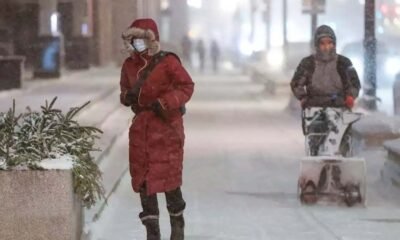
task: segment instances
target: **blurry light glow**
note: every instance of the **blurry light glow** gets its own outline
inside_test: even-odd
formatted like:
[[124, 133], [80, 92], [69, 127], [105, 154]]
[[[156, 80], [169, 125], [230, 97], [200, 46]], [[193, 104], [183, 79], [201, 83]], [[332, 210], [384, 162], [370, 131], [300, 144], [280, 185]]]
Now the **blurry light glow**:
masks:
[[359, 57], [350, 57], [351, 61], [352, 61], [353, 65], [357, 72], [360, 77], [362, 78], [364, 71], [364, 65], [362, 59]]
[[230, 71], [234, 70], [235, 68], [234, 64], [230, 61], [224, 61], [223, 63], [222, 61], [222, 65], [221, 63], [223, 69]]
[[399, 27], [400, 26], [400, 22], [399, 18], [395, 18], [394, 20], [394, 24]]
[[249, 56], [253, 53], [253, 46], [251, 42], [250, 43], [249, 38], [251, 31], [251, 24], [247, 22], [243, 22], [241, 26], [242, 32], [241, 36], [240, 34], [239, 50], [242, 55]]
[[397, 4], [400, 4], [400, 0], [395, 0], [396, 5]]
[[361, 5], [365, 5], [365, 0], [359, 0], [359, 2]]
[[384, 25], [386, 26], [390, 25], [390, 20], [387, 18], [385, 18], [384, 21]]
[[188, 34], [189, 38], [194, 39], [198, 38], [199, 35], [197, 30], [193, 29], [192, 29], [190, 30], [189, 30]]
[[269, 65], [270, 66], [275, 69], [279, 69], [282, 68], [285, 60], [284, 54], [281, 48], [274, 48], [269, 51], [267, 55], [267, 62]]
[[58, 13], [55, 12], [51, 14], [50, 20], [50, 24], [51, 32], [53, 35], [57, 35], [58, 33]]
[[379, 34], [383, 34], [384, 32], [384, 28], [381, 26], [380, 25], [377, 29], [377, 30]]
[[396, 7], [395, 11], [397, 15], [400, 15], [400, 7], [398, 7], [400, 6]]
[[393, 76], [400, 72], [400, 60], [399, 58], [391, 57], [387, 59], [385, 63], [385, 72], [391, 76]]
[[271, 30], [271, 46], [276, 47], [282, 47], [283, 45], [283, 37], [280, 31], [276, 31], [277, 27], [280, 30], [277, 26]]
[[237, 8], [238, 4], [238, 0], [220, 0], [220, 6], [222, 10], [229, 12], [234, 12]]
[[240, 44], [239, 49], [242, 55], [249, 56], [253, 53], [253, 48], [252, 44], [247, 41], [242, 41]]
[[382, 13], [386, 15], [389, 11], [389, 9], [388, 5], [384, 4], [383, 5], [382, 3], [381, 8]]
[[187, 3], [189, 7], [197, 8], [198, 9], [202, 8], [202, 0], [187, 0]]
[[83, 23], [81, 26], [81, 34], [84, 35], [88, 35], [89, 31], [88, 24], [87, 23]]
[[170, 5], [169, 0], [161, 0], [161, 9], [164, 10], [168, 9]]
[[188, 34], [189, 38], [193, 39], [197, 39], [197, 38], [201, 37], [200, 34], [202, 32], [202, 28], [201, 25], [196, 24], [192, 24], [192, 25], [189, 30]]

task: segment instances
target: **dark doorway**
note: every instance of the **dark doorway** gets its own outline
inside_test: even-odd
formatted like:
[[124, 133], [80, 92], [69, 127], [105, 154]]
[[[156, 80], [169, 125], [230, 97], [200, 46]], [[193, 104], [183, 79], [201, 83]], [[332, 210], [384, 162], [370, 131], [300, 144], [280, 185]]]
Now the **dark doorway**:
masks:
[[57, 10], [60, 15], [59, 19], [60, 21], [60, 32], [62, 32], [66, 41], [70, 40], [73, 36], [73, 3], [71, 2], [65, 2], [61, 3], [58, 3], [57, 8]]
[[39, 4], [35, 3], [29, 3], [25, 4], [15, 4], [15, 11], [13, 15], [13, 20], [10, 21], [13, 26], [13, 31], [14, 49], [16, 55], [21, 55], [26, 57], [26, 66], [30, 67], [33, 65], [34, 53], [34, 43], [35, 43], [39, 33]]

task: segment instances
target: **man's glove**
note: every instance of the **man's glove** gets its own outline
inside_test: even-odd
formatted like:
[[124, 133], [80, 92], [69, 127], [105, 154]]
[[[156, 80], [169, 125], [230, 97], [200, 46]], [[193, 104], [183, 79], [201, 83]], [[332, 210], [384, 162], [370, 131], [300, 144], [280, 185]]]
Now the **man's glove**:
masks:
[[163, 120], [165, 121], [167, 118], [166, 111], [161, 104], [159, 100], [158, 100], [152, 104], [152, 108], [154, 113]]
[[302, 109], [305, 109], [307, 106], [307, 98], [302, 98], [300, 101], [300, 102]]
[[354, 103], [355, 101], [353, 97], [351, 96], [347, 96], [345, 100], [345, 104], [347, 108], [348, 107], [350, 109], [352, 109], [354, 107]]

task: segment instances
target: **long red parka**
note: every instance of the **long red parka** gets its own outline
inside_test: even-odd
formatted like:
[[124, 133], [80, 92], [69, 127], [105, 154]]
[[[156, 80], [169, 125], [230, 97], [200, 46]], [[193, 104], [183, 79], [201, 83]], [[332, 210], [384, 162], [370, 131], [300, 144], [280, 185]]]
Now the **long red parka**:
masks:
[[[179, 108], [189, 101], [193, 93], [194, 87], [193, 81], [176, 56], [168, 54], [150, 73], [140, 91], [138, 102], [131, 106], [136, 112], [129, 133], [129, 154], [130, 172], [132, 179], [132, 186], [135, 192], [139, 192], [145, 182], [148, 195], [174, 190], [182, 185], [182, 177], [184, 148], [184, 133], [183, 118]], [[160, 51], [159, 38], [156, 23], [150, 19], [140, 19], [135, 21], [123, 35], [127, 48], [132, 38], [145, 38], [150, 50], [143, 54], [132, 53], [132, 56], [126, 59], [122, 67], [120, 84], [121, 90], [121, 103], [126, 105], [126, 94], [128, 90], [133, 88], [143, 70], [149, 63], [152, 57]], [[137, 111], [141, 109], [148, 109], [156, 101], [160, 102], [162, 107], [167, 113], [167, 118], [163, 120], [150, 110]]]

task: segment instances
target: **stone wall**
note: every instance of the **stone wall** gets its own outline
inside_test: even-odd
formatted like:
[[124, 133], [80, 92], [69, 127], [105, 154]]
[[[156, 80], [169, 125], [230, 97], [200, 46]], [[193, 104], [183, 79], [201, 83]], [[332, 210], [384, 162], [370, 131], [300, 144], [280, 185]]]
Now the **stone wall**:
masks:
[[83, 222], [83, 213], [81, 204], [74, 194], [73, 187], [73, 180], [71, 170], [53, 170], [49, 171], [0, 171], [0, 233], [1, 239], [24, 240], [30, 239], [51, 240], [77, 240], [81, 237]]

